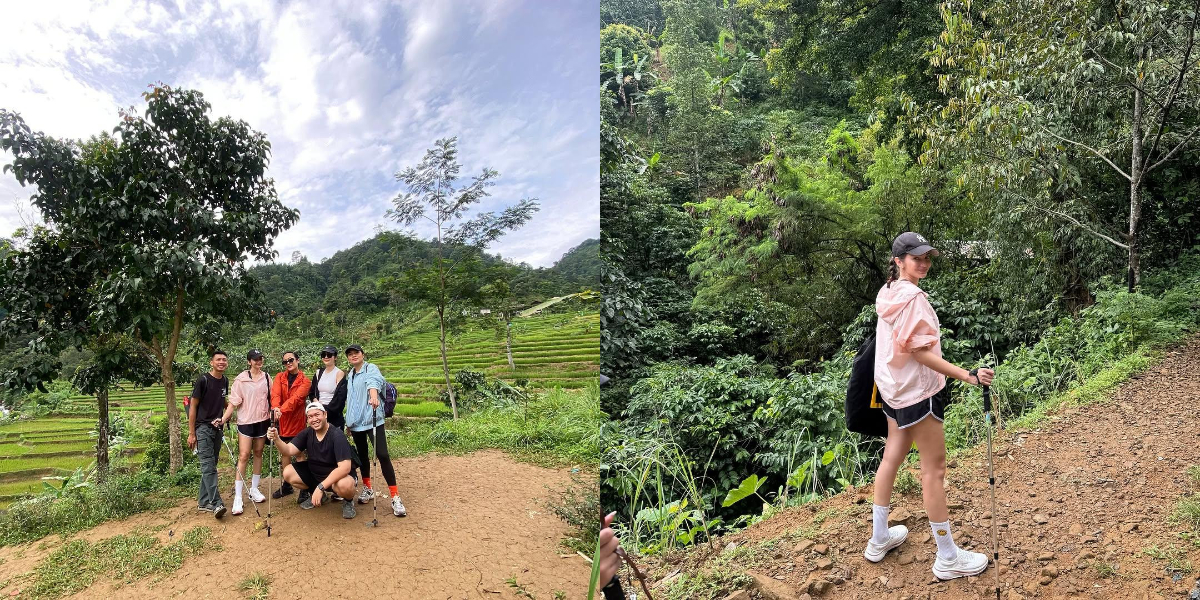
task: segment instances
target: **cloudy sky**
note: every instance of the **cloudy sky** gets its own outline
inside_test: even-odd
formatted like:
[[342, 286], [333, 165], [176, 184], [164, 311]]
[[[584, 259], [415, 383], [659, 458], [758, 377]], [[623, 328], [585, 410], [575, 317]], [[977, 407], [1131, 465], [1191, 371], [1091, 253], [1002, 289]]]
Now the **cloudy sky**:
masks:
[[[283, 203], [302, 211], [299, 223], [276, 239], [277, 260], [287, 261], [296, 249], [316, 262], [373, 235], [377, 225], [394, 228], [383, 216], [399, 190], [394, 172], [417, 163], [436, 138], [458, 135], [463, 175], [476, 175], [486, 166], [500, 171], [498, 182], [480, 208], [497, 211], [524, 198], [538, 198], [543, 208], [526, 227], [503, 238], [490, 249], [519, 262], [548, 267], [573, 246], [598, 234], [598, 51], [597, 1], [486, 0], [318, 0], [274, 3], [258, 0], [147, 2], [52, 1], [19, 3], [8, 9], [0, 43], [0, 106], [20, 113], [31, 127], [56, 137], [83, 138], [115, 126], [119, 107], [145, 107], [140, 95], [153, 81], [200, 90], [213, 105], [213, 115], [231, 115], [266, 133], [273, 146], [271, 173]], [[0, 237], [38, 218], [28, 202], [30, 192], [6, 173], [0, 177]], [[12, 157], [0, 152], [0, 165]]]

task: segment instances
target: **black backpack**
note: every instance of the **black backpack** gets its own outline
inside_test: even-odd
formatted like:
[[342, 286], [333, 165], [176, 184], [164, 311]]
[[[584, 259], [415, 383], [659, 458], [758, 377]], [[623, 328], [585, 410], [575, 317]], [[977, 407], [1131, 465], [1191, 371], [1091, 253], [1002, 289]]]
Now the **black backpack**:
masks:
[[867, 436], [886, 437], [888, 430], [886, 418], [882, 410], [882, 400], [879, 396], [877, 387], [874, 380], [874, 372], [876, 335], [873, 331], [859, 348], [854, 358], [845, 401], [845, 414], [847, 430]]

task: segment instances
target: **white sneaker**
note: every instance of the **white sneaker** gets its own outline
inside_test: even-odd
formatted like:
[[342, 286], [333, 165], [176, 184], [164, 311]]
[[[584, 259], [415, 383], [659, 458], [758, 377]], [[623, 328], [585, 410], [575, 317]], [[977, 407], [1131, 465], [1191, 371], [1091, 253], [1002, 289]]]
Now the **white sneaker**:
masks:
[[265, 495], [257, 488], [253, 487], [249, 487], [248, 494], [251, 500], [256, 503], [263, 503], [266, 499]]
[[401, 500], [399, 496], [393, 496], [391, 500], [391, 505], [393, 510], [394, 516], [398, 517], [402, 517], [406, 516], [406, 509]]
[[232, 515], [239, 515], [243, 514], [243, 499], [240, 494], [234, 496], [233, 502], [233, 506], [231, 512]]
[[365, 504], [371, 501], [374, 497], [374, 492], [371, 488], [367, 487], [363, 487], [357, 498], [358, 504]]
[[986, 555], [958, 548], [954, 560], [945, 560], [939, 556], [935, 560], [932, 569], [933, 574], [940, 580], [947, 580], [961, 577], [978, 575], [987, 569], [989, 561]]
[[888, 551], [897, 547], [906, 540], [908, 533], [907, 527], [903, 525], [896, 525], [888, 528], [889, 539], [887, 543], [881, 545], [876, 543], [873, 539], [869, 539], [863, 556], [870, 562], [878, 562], [882, 560]]

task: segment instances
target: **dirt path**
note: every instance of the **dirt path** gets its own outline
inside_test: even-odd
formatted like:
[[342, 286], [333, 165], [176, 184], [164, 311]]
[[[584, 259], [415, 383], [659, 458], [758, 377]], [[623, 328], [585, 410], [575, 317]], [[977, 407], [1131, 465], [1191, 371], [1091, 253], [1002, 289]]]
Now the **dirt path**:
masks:
[[[1070, 409], [1051, 418], [1040, 430], [1001, 435], [995, 450], [1002, 598], [1186, 598], [1200, 571], [1171, 576], [1166, 561], [1149, 557], [1146, 550], [1176, 547], [1193, 568], [1200, 569], [1200, 545], [1179, 535], [1188, 527], [1167, 522], [1177, 501], [1198, 488], [1184, 471], [1199, 462], [1200, 337], [1172, 351], [1146, 374], [1123, 385], [1104, 403]], [[870, 533], [870, 490], [842, 494], [813, 507], [789, 511], [720, 541], [757, 549], [758, 563], [749, 570], [761, 583], [754, 597], [803, 598], [825, 586], [815, 580], [832, 582], [818, 597], [841, 599], [957, 599], [994, 598], [995, 570], [974, 578], [937, 583], [929, 570], [936, 550], [919, 495], [894, 495], [892, 514], [909, 525], [910, 539], [878, 564], [868, 563], [860, 553]], [[962, 547], [991, 554], [990, 494], [983, 448], [948, 465], [947, 487], [956, 539]], [[665, 566], [657, 573], [662, 577], [679, 566]], [[777, 539], [772, 548], [752, 544]], [[816, 553], [819, 545], [829, 546], [826, 555]]]
[[[516, 462], [499, 451], [483, 451], [464, 456], [428, 456], [394, 461], [400, 492], [410, 516], [396, 519], [382, 500], [379, 504], [380, 528], [368, 528], [372, 505], [358, 505], [357, 519], [343, 520], [339, 504], [303, 512], [295, 503], [294, 495], [274, 505], [272, 535], [253, 530], [257, 517], [248, 504], [244, 515], [217, 520], [196, 510], [194, 500], [184, 501], [175, 508], [100, 526], [79, 535], [94, 541], [141, 527], [168, 526], [158, 535], [165, 540], [171, 530], [177, 535], [197, 525], [211, 525], [223, 549], [191, 559], [168, 579], [117, 587], [110, 581], [100, 581], [74, 598], [241, 598], [238, 583], [256, 571], [272, 575], [271, 598], [318, 597], [328, 598], [507, 599], [522, 597], [505, 581], [510, 577], [538, 598], [551, 599], [559, 589], [570, 598], [579, 598], [586, 589], [590, 568], [580, 557], [558, 546], [566, 526], [543, 506], [543, 500], [570, 483], [569, 473]], [[0, 582], [30, 569], [61, 542], [52, 537], [49, 544], [0, 549]], [[0, 588], [0, 597], [9, 597], [18, 585]], [[230, 504], [228, 489], [222, 495]]]

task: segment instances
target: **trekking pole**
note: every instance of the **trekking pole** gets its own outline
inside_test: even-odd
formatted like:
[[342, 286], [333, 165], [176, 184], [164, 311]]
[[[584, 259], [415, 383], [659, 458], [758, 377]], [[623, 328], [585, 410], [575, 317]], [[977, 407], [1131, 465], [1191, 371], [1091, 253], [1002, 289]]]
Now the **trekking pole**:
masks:
[[[237, 459], [230, 446], [227, 438], [224, 434], [224, 426], [222, 429], [222, 436], [223, 442], [231, 458], [235, 471], [235, 483], [234, 494], [237, 494], [236, 482], [237, 480]], [[250, 502], [254, 508], [259, 519], [256, 523], [256, 529], [264, 525], [261, 514], [256, 505], [251, 498]], [[248, 464], [248, 468], [250, 468], [251, 464]]]
[[[378, 458], [377, 449], [378, 439], [374, 437], [377, 433], [378, 423], [378, 414], [376, 408], [372, 407], [373, 419], [373, 426], [371, 436], [371, 443], [369, 447], [373, 454], [372, 462], [375, 474], [380, 476], [381, 472], [378, 466]], [[373, 515], [372, 521], [368, 522], [365, 526], [372, 527], [378, 527], [377, 514], [377, 496], [372, 484], [370, 487], [372, 493]]]
[[992, 411], [990, 391], [990, 385], [983, 385], [982, 389], [987, 441], [987, 449], [989, 476], [989, 481], [991, 492], [993, 555], [996, 582], [995, 591], [997, 600], [1000, 598], [1000, 587], [998, 553], [998, 516], [995, 495], [995, 479], [993, 466], [992, 427]]
[[[268, 492], [267, 496], [268, 510], [266, 521], [266, 529], [268, 539], [271, 535], [271, 524], [272, 502], [273, 490], [270, 481], [268, 477]], [[269, 465], [272, 470], [274, 467], [275, 461], [273, 457], [276, 453], [274, 440], [268, 440], [271, 441], [270, 461]], [[271, 412], [271, 427], [276, 429], [276, 435], [278, 439], [279, 433], [273, 412]]]

